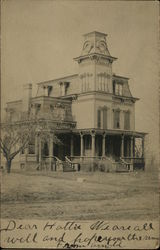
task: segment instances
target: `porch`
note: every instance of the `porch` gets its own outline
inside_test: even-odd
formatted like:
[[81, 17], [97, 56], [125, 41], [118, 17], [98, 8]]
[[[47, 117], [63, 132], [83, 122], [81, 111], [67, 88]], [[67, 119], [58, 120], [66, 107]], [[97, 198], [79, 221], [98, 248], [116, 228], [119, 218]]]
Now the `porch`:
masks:
[[[50, 169], [54, 171], [62, 170], [64, 166], [58, 167], [61, 165], [57, 163], [60, 163], [66, 166], [66, 164], [73, 167], [73, 163], [82, 164], [85, 162], [98, 162], [103, 161], [103, 163], [109, 165], [109, 161], [112, 165], [112, 167], [115, 171], [117, 165], [117, 170], [125, 170], [131, 171], [135, 170], [140, 169], [144, 170], [145, 165], [144, 156], [144, 134], [128, 131], [119, 131], [99, 130], [90, 129], [86, 130], [78, 130], [61, 132], [59, 131], [55, 134], [61, 142], [61, 144], [55, 144], [53, 140], [52, 135], [46, 142], [42, 142], [40, 138], [37, 133], [35, 140], [35, 145], [32, 145], [35, 149], [31, 157], [28, 150], [25, 155], [25, 161], [29, 163], [30, 159], [40, 166], [46, 166], [45, 169]], [[137, 140], [140, 140], [139, 149], [137, 145]]]

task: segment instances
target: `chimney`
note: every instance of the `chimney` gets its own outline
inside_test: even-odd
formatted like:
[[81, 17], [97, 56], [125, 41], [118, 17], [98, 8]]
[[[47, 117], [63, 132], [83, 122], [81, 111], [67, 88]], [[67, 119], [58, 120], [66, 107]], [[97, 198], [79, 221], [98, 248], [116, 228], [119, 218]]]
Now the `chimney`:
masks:
[[29, 111], [30, 101], [32, 97], [32, 84], [30, 83], [26, 84], [24, 84], [23, 87], [23, 92], [22, 107], [22, 111], [25, 112]]

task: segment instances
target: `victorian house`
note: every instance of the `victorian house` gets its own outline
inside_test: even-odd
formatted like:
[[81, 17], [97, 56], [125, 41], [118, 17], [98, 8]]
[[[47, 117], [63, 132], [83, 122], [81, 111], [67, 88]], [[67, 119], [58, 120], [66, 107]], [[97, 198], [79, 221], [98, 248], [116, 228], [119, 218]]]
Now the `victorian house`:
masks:
[[[52, 80], [37, 83], [37, 94], [34, 98], [32, 95], [32, 84], [26, 84], [23, 91], [24, 95], [22, 99], [17, 101], [7, 103], [7, 120], [11, 122], [24, 121], [25, 114], [29, 112], [31, 117], [35, 117], [41, 119], [47, 119], [51, 126], [50, 134], [54, 133], [62, 143], [58, 144], [54, 142], [52, 135], [46, 143], [41, 141], [38, 130], [28, 147], [20, 156], [20, 164], [21, 168], [36, 168], [41, 162], [45, 162], [50, 169], [57, 170], [53, 166], [53, 161], [65, 162], [67, 161], [71, 163], [76, 162], [81, 164], [83, 161], [103, 160], [106, 165], [111, 161], [114, 171], [119, 163], [122, 167], [126, 166], [131, 171], [137, 168], [144, 168], [144, 141], [145, 133], [139, 132], [135, 130], [135, 104], [138, 99], [132, 96], [129, 86], [129, 78], [117, 75], [112, 72], [112, 65], [117, 58], [111, 56], [108, 48], [106, 39], [107, 35], [103, 33], [94, 31], [84, 35], [84, 42], [81, 55], [73, 59], [79, 65], [79, 71], [75, 74]], [[141, 148], [140, 153], [137, 149], [136, 140], [140, 141]]]

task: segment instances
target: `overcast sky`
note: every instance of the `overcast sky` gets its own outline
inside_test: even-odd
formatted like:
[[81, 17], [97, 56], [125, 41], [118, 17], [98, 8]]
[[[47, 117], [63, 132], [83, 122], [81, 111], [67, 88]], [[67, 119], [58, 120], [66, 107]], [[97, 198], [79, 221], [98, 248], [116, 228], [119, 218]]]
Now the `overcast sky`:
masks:
[[[158, 1], [137, 1], [133, 2], [121, 1], [64, 1], [30, 0], [4, 0], [2, 4], [2, 106], [4, 109], [4, 103], [11, 100], [21, 99], [22, 89], [23, 84], [30, 82], [34, 84], [40, 81], [52, 79], [70, 74], [74, 74], [78, 71], [78, 67], [73, 58], [79, 56], [82, 49], [83, 39], [82, 34], [96, 30], [108, 34], [107, 41], [109, 50], [112, 56], [118, 57], [117, 61], [113, 63], [113, 72], [130, 78], [130, 86], [133, 96], [140, 98], [136, 106], [136, 130], [144, 131], [150, 133], [151, 147], [154, 150], [158, 150], [158, 55], [157, 51], [158, 41]], [[32, 93], [36, 93], [36, 87]]]

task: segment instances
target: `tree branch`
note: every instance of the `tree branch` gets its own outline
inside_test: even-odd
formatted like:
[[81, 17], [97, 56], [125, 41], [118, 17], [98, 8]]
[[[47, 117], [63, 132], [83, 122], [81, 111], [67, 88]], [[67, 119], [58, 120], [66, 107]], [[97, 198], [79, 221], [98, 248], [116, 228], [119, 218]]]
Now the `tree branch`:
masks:
[[10, 159], [12, 159], [23, 149], [27, 146], [28, 139], [27, 141], [26, 139], [26, 142], [17, 150], [10, 155]]

